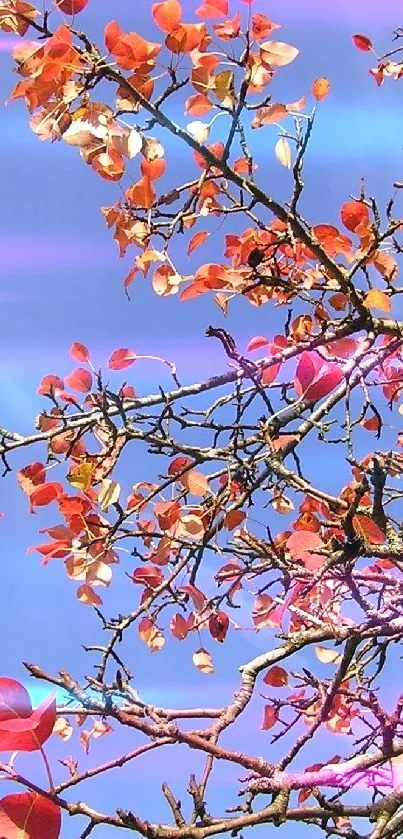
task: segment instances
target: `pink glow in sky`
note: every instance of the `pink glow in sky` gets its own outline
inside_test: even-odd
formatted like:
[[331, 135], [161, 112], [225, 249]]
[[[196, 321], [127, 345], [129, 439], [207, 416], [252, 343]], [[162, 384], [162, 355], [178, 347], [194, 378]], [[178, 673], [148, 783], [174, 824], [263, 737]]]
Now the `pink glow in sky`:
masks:
[[4, 36], [0, 38], [0, 52], [6, 51], [10, 51], [23, 42], [23, 39], [16, 37], [11, 36], [11, 37]]

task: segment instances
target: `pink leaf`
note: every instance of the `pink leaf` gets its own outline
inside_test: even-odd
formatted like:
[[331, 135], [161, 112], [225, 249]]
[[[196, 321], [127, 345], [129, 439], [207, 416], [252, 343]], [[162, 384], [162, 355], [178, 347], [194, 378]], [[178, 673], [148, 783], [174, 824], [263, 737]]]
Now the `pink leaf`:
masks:
[[92, 376], [90, 372], [84, 368], [75, 368], [69, 375], [65, 377], [65, 381], [66, 385], [72, 389], [82, 393], [86, 393], [90, 391], [92, 386]]
[[343, 376], [343, 371], [336, 364], [324, 361], [318, 353], [314, 352], [303, 352], [300, 357], [296, 371], [294, 381], [294, 386], [298, 397], [310, 401], [316, 401], [330, 393], [340, 382]]
[[113, 370], [120, 370], [126, 368], [130, 366], [135, 362], [137, 357], [135, 353], [131, 350], [126, 348], [120, 348], [122, 349], [115, 350], [110, 357], [108, 363], [108, 367]]
[[299, 530], [292, 534], [288, 539], [286, 543], [287, 550], [291, 553], [293, 559], [302, 561], [307, 569], [314, 570], [322, 566], [325, 560], [325, 556], [319, 553], [320, 549], [325, 547], [324, 543], [317, 533], [310, 531]]
[[89, 352], [87, 348], [84, 344], [78, 342], [74, 342], [71, 347], [70, 352], [71, 357], [77, 361], [85, 363], [89, 361]]

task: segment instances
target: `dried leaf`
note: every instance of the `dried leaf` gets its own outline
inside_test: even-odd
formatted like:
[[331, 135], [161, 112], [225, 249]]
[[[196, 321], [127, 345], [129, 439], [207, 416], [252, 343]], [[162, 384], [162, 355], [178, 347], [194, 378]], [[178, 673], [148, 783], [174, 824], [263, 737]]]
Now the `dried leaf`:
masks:
[[210, 654], [205, 648], [200, 648], [193, 653], [193, 662], [196, 668], [201, 672], [207, 674], [212, 674], [214, 671], [214, 667], [212, 659]]
[[291, 149], [287, 139], [284, 137], [280, 137], [275, 146], [275, 154], [276, 158], [281, 165], [289, 169], [293, 168], [292, 167], [292, 158]]
[[109, 507], [117, 503], [120, 497], [121, 487], [119, 483], [110, 479], [104, 479], [101, 483], [101, 487], [98, 494], [98, 501], [103, 512], [108, 512]]

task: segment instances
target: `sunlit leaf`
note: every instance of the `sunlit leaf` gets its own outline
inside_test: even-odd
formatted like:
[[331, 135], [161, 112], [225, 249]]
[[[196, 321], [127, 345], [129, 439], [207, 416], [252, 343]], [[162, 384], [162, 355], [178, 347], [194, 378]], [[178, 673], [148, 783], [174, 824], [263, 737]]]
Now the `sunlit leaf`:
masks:
[[284, 137], [280, 137], [275, 146], [275, 154], [276, 158], [281, 165], [289, 169], [293, 168], [292, 167], [292, 155], [290, 146], [288, 140]]

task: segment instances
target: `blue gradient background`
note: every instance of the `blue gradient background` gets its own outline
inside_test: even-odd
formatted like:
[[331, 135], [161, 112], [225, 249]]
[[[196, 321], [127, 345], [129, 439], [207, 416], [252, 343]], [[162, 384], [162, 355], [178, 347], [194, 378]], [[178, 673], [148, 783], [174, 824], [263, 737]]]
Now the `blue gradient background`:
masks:
[[[180, 304], [177, 298], [160, 299], [151, 291], [149, 281], [138, 277], [132, 287], [130, 304], [121, 285], [132, 260], [117, 258], [117, 247], [106, 228], [98, 207], [114, 203], [120, 188], [101, 180], [81, 161], [78, 151], [60, 143], [41, 143], [29, 129], [26, 108], [19, 102], [0, 108], [0, 174], [2, 190], [0, 205], [0, 368], [1, 420], [5, 426], [28, 433], [44, 402], [34, 394], [41, 376], [49, 372], [65, 375], [72, 367], [68, 352], [73, 339], [87, 344], [96, 363], [102, 363], [117, 346], [130, 346], [138, 353], [161, 355], [177, 362], [181, 379], [187, 383], [226, 368], [218, 346], [202, 337], [208, 323], [222, 325], [223, 317], [210, 297]], [[312, 220], [337, 223], [340, 204], [359, 189], [359, 177], [365, 175], [368, 191], [386, 203], [394, 180], [402, 180], [403, 123], [401, 116], [402, 85], [388, 80], [380, 90], [368, 73], [372, 57], [353, 48], [351, 35], [358, 31], [372, 37], [380, 53], [390, 48], [392, 30], [402, 23], [400, 3], [351, 0], [340, 2], [257, 0], [253, 8], [284, 26], [275, 36], [296, 45], [301, 51], [294, 65], [280, 70], [272, 86], [273, 101], [294, 101], [307, 92], [314, 78], [327, 75], [332, 85], [331, 96], [321, 104], [306, 162], [304, 214]], [[62, 665], [79, 678], [91, 670], [93, 661], [80, 646], [101, 639], [98, 618], [75, 600], [74, 584], [66, 578], [63, 566], [57, 559], [41, 570], [37, 554], [26, 556], [26, 548], [43, 540], [37, 529], [58, 522], [58, 515], [49, 508], [35, 516], [28, 515], [27, 502], [10, 475], [0, 483], [2, 512], [1, 612], [4, 642], [0, 651], [0, 673], [25, 681], [36, 703], [45, 692], [27, 679], [21, 660], [32, 661], [55, 673]], [[195, 671], [191, 662], [194, 638], [180, 644], [169, 637], [162, 653], [151, 655], [132, 630], [124, 647], [144, 698], [161, 705], [226, 704], [237, 684], [237, 665], [273, 644], [273, 631], [232, 633], [228, 645], [208, 644], [216, 664], [216, 675], [207, 677]], [[69, 800], [81, 799], [109, 813], [117, 806], [128, 807], [154, 822], [171, 818], [159, 788], [165, 777], [189, 813], [190, 803], [186, 793], [189, 771], [199, 772], [203, 762], [198, 754], [168, 748], [70, 792]], [[80, 26], [100, 40], [104, 24], [113, 17], [123, 28], [159, 40], [150, 20], [150, 0], [92, 0], [80, 17]], [[66, 776], [56, 759], [75, 753], [83, 770], [142, 742], [140, 737], [126, 733], [94, 741], [88, 759], [75, 738], [66, 744], [53, 737], [47, 746], [58, 781]], [[253, 145], [259, 164], [259, 179], [276, 198], [287, 198], [290, 178], [274, 159], [275, 126], [253, 134]], [[279, 331], [279, 310], [251, 308], [244, 300], [234, 303], [228, 324], [241, 348], [252, 335]], [[280, 750], [269, 746], [269, 733], [259, 732], [263, 703], [259, 698], [251, 705], [237, 729], [236, 747], [271, 759]], [[224, 764], [216, 767], [207, 805], [215, 814], [237, 803], [237, 768]], [[171, 383], [165, 370], [156, 363], [137, 364], [128, 379], [141, 395]], [[168, 162], [166, 181], [192, 172], [192, 156], [166, 134], [154, 129], [165, 145]], [[123, 584], [120, 595], [118, 581], [123, 579], [123, 565], [110, 592], [105, 592], [105, 612], [111, 615], [134, 607], [139, 593]], [[0, 40], [0, 101], [5, 101], [16, 80], [11, 71], [10, 49], [15, 39], [3, 35]], [[191, 267], [217, 258], [221, 234], [193, 255]], [[45, 782], [38, 756], [19, 756], [17, 764], [38, 782]], [[339, 737], [325, 734], [321, 741], [321, 758], [343, 749]], [[86, 823], [64, 817], [63, 838], [77, 837]], [[12, 457], [14, 469], [43, 456], [39, 448]], [[128, 467], [122, 483], [148, 478], [136, 454], [135, 474]], [[186, 122], [179, 98], [169, 111], [183, 126]], [[183, 0], [188, 20], [199, 2]], [[101, 839], [113, 835], [113, 828], [100, 827], [95, 835]], [[250, 614], [240, 609], [239, 623], [250, 625]], [[344, 480], [336, 468], [328, 482]], [[232, 1], [231, 14], [246, 6]], [[221, 137], [218, 119], [212, 139]], [[174, 249], [180, 267], [181, 242]], [[328, 676], [328, 669], [318, 664], [318, 671]], [[310, 830], [297, 826], [302, 838]], [[294, 826], [283, 830], [290, 837]], [[228, 735], [223, 742], [234, 743]]]

